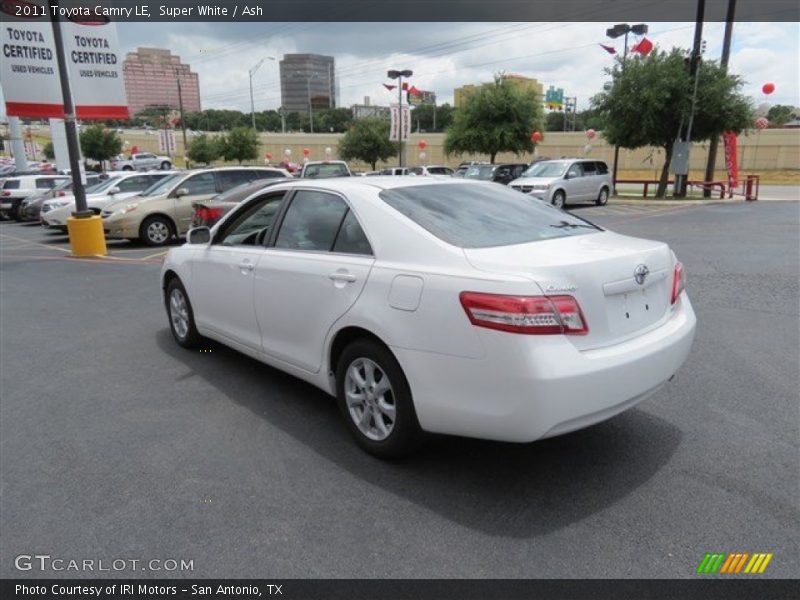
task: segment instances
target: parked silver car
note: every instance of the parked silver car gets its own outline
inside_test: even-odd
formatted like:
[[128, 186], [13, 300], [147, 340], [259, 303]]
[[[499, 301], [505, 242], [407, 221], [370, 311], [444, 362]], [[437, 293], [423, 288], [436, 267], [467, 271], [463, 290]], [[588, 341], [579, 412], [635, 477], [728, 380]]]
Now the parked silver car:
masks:
[[608, 201], [612, 183], [608, 167], [605, 162], [591, 159], [561, 159], [536, 162], [516, 180], [510, 182], [509, 186], [517, 190], [559, 207], [563, 207], [569, 202], [594, 202], [598, 205], [605, 205]]

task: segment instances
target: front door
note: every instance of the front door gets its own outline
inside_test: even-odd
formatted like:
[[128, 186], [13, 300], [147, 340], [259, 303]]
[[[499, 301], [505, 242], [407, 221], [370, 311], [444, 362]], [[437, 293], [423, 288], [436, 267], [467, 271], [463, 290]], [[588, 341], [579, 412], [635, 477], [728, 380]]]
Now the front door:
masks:
[[239, 209], [219, 232], [213, 242], [199, 249], [193, 258], [191, 296], [198, 327], [206, 328], [255, 350], [261, 350], [261, 335], [257, 323], [254, 305], [254, 273], [256, 266], [266, 250], [263, 244], [269, 235], [269, 231], [283, 199], [283, 192], [263, 197]]

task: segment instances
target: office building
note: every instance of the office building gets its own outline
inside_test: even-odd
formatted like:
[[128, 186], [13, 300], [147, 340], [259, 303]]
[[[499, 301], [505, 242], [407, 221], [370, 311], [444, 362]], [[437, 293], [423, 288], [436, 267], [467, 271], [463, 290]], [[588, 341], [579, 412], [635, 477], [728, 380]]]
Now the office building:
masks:
[[[543, 101], [544, 95], [544, 90], [543, 85], [535, 79], [515, 74], [505, 74], [501, 77], [518, 89], [533, 92], [539, 102]], [[466, 85], [455, 89], [454, 94], [454, 106], [457, 108], [463, 106], [468, 98], [479, 90], [489, 86], [494, 85], [494, 81], [476, 85]]]
[[314, 111], [337, 107], [337, 86], [335, 74], [335, 62], [333, 57], [315, 54], [286, 54], [280, 62], [281, 99], [283, 108], [286, 113], [295, 112], [308, 115], [310, 108]]
[[153, 48], [138, 48], [136, 52], [128, 53], [123, 63], [124, 81], [129, 111], [132, 116], [149, 107], [168, 107], [174, 110], [179, 110], [178, 78], [180, 78], [182, 100], [185, 112], [200, 112], [201, 106], [198, 74], [191, 71], [190, 66], [182, 63], [179, 57], [172, 54], [169, 50]]

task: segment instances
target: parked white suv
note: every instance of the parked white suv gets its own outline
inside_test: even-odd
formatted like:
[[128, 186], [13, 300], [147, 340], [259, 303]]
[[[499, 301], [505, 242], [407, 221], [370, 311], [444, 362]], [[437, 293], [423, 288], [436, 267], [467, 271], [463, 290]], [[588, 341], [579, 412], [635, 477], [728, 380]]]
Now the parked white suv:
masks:
[[69, 180], [69, 177], [61, 175], [26, 175], [28, 176], [11, 177], [4, 180], [0, 194], [0, 215], [3, 220], [10, 218], [20, 220], [19, 209], [22, 202], [27, 198], [51, 189], [60, 183]]
[[605, 162], [591, 159], [560, 159], [540, 161], [535, 163], [517, 179], [509, 183], [510, 187], [517, 190], [559, 207], [563, 207], [569, 202], [595, 202], [598, 206], [607, 204], [612, 184], [608, 168]]
[[130, 160], [119, 159], [111, 161], [112, 170], [131, 171], [144, 171], [157, 169], [168, 170], [172, 168], [172, 159], [167, 156], [161, 156], [150, 153], [138, 153], [132, 154]]

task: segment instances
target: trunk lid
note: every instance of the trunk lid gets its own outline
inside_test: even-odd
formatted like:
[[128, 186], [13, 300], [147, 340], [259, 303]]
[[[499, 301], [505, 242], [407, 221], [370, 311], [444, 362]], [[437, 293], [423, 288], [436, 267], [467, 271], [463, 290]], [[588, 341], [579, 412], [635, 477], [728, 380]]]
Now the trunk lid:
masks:
[[660, 325], [668, 316], [672, 281], [673, 261], [671, 252], [666, 243], [635, 238], [604, 231], [589, 234], [494, 248], [464, 249], [465, 256], [473, 267], [485, 271], [525, 276], [533, 280], [540, 289], [532, 289], [531, 295], [571, 295], [578, 301], [589, 328], [586, 336], [566, 336], [577, 348], [584, 350], [612, 345], [640, 335]]

